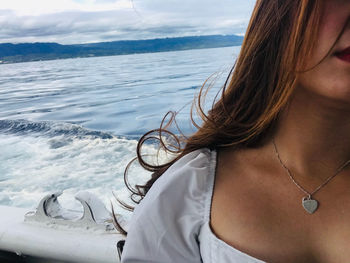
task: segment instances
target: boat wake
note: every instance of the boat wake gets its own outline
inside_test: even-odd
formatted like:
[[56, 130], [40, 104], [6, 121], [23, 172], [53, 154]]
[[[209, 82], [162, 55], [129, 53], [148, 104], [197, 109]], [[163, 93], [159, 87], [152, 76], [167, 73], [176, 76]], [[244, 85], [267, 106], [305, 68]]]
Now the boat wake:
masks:
[[[82, 190], [86, 190], [95, 194], [109, 207], [113, 191], [124, 200], [128, 200], [129, 193], [125, 190], [123, 175], [127, 163], [134, 158], [137, 140], [130, 138], [124, 138], [105, 132], [90, 130], [76, 124], [48, 122], [35, 122], [24, 120], [0, 120], [0, 143], [1, 147], [0, 164], [0, 205], [34, 208], [42, 197], [51, 192], [64, 191], [60, 201], [65, 206], [72, 209], [80, 209], [79, 203], [72, 203], [75, 194]], [[130, 177], [131, 182], [147, 181], [149, 173], [136, 165], [132, 170]], [[155, 148], [150, 145], [145, 147], [145, 154], [155, 154]]]

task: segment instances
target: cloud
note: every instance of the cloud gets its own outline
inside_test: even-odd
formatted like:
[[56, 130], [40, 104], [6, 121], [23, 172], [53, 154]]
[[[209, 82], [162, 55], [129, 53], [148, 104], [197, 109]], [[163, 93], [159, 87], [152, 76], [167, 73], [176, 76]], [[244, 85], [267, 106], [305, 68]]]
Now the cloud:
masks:
[[128, 0], [24, 0], [0, 0], [1, 2], [0, 9], [6, 10], [12, 10], [19, 16], [34, 16], [43, 15], [51, 13], [58, 13], [68, 11], [95, 12], [100, 11], [106, 11], [126, 9], [132, 9], [132, 1]]
[[[34, 7], [42, 2], [51, 2], [50, 6], [44, 3], [39, 13], [30, 12], [30, 5], [16, 9], [9, 3], [20, 0], [12, 0], [0, 10], [0, 42], [55, 42], [67, 44], [72, 43], [82, 43], [128, 39], [143, 39], [159, 37], [165, 37], [218, 34], [241, 34], [245, 31], [254, 2], [253, 0], [222, 0], [218, 1], [210, 0], [202, 0], [199, 5], [199, 0], [185, 0], [180, 5], [178, 0], [122, 0], [62, 0], [58, 1], [28, 0], [24, 2], [32, 2]], [[59, 3], [67, 3], [64, 7]]]

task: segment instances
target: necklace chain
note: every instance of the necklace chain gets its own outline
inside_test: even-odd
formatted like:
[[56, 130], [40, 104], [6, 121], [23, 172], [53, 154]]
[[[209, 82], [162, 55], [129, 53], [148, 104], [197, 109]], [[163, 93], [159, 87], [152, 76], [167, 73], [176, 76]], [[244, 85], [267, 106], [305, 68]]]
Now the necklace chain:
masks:
[[334, 175], [331, 176], [327, 179], [326, 179], [324, 183], [323, 183], [319, 186], [312, 192], [311, 193], [304, 189], [293, 177], [290, 171], [285, 165], [282, 161], [280, 157], [279, 153], [276, 146], [274, 138], [272, 140], [274, 146], [275, 152], [279, 161], [282, 166], [287, 172], [289, 176], [295, 185], [306, 194], [307, 194], [309, 198], [327, 184], [337, 175], [350, 163], [350, 159], [348, 160], [342, 165], [338, 168]]

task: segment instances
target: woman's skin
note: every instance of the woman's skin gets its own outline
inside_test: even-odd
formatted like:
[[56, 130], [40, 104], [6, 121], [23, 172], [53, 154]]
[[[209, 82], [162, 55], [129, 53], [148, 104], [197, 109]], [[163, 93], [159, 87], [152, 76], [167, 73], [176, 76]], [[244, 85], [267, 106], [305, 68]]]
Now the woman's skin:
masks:
[[[319, 209], [313, 214], [309, 214], [303, 209], [301, 201], [305, 195], [292, 181], [276, 156], [272, 142], [272, 141], [257, 149], [234, 151], [226, 149], [219, 152], [211, 214], [211, 227], [214, 233], [228, 244], [248, 254], [268, 262], [289, 262], [346, 263], [350, 261], [350, 165], [316, 193], [312, 197], [319, 201]], [[297, 80], [298, 84], [290, 102], [280, 117], [276, 133], [273, 135], [282, 160], [292, 173], [295, 180], [308, 191], [312, 192], [337, 170], [344, 162], [350, 159], [350, 62], [345, 62], [334, 55], [350, 46], [350, 0], [324, 0], [325, 6], [320, 27], [318, 42], [307, 67], [313, 69], [299, 75]], [[313, 68], [329, 51], [346, 23], [346, 29], [329, 55], [317, 66]]]

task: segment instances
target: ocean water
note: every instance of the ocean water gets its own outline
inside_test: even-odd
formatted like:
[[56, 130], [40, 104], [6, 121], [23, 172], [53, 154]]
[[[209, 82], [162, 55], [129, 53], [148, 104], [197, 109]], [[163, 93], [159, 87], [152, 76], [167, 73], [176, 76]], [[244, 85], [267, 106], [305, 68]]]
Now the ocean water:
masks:
[[[81, 206], [73, 197], [80, 191], [88, 191], [97, 195], [109, 209], [114, 193], [123, 200], [129, 200], [129, 193], [125, 190], [123, 174], [126, 165], [135, 155], [137, 139], [144, 133], [159, 126], [164, 114], [170, 110], [178, 111], [177, 122], [185, 134], [190, 134], [195, 130], [190, 126], [189, 115], [191, 103], [206, 79], [215, 73], [219, 73], [213, 79], [213, 86], [208, 95], [208, 104], [221, 87], [238, 54], [240, 47], [220, 48], [91, 58], [82, 58], [0, 65], [0, 205], [17, 206], [33, 209], [46, 194], [63, 191], [63, 195], [58, 199], [65, 208], [81, 210]], [[135, 164], [129, 174], [129, 179], [132, 184], [146, 182], [150, 175]], [[156, 150], [154, 146], [148, 144], [145, 148], [145, 154], [153, 154]], [[117, 213], [129, 216], [126, 211], [118, 208]]]

